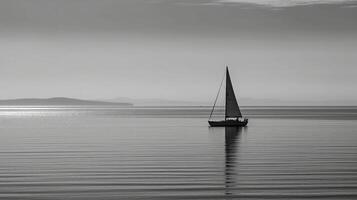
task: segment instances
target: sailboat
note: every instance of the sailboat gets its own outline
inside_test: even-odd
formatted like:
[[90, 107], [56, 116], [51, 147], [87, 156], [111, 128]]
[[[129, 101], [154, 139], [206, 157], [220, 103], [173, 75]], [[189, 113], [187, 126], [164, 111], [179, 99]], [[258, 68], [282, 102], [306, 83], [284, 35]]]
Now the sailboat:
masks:
[[247, 125], [248, 123], [248, 119], [244, 118], [243, 117], [239, 108], [234, 91], [231, 80], [228, 68], [228, 66], [227, 65], [225, 75], [226, 81], [225, 102], [225, 116], [224, 120], [217, 121], [213, 120], [211, 120], [213, 112], [215, 108], [216, 104], [220, 91], [222, 87], [223, 79], [222, 81], [217, 95], [210, 115], [209, 118], [208, 122], [211, 127], [243, 127]]

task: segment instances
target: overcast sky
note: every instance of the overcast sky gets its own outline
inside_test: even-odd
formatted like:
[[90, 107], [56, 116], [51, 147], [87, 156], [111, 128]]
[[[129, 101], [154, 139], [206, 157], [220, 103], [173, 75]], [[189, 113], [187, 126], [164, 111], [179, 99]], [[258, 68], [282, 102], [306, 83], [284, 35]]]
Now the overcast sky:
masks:
[[120, 97], [141, 98], [157, 98], [194, 101], [211, 101], [216, 93], [226, 65], [230, 66], [233, 83], [240, 98], [273, 99], [288, 101], [297, 100], [357, 101], [357, 1], [338, 0], [146, 0], [0, 0], [0, 98], [44, 97], [63, 96], [90, 99], [104, 99]]

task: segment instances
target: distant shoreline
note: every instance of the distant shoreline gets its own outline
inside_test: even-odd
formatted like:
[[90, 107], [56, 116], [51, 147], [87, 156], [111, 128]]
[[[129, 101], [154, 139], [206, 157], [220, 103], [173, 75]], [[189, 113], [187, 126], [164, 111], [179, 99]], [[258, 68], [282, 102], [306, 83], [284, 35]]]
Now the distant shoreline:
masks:
[[[55, 97], [51, 98], [26, 98], [8, 99], [0, 100], [0, 106], [22, 106], [26, 107], [31, 106], [41, 107], [50, 106], [73, 106], [77, 107], [84, 106], [105, 106], [124, 107], [147, 108], [200, 108], [210, 108], [213, 106], [205, 102], [200, 105], [199, 101], [197, 104], [191, 103], [189, 105], [177, 103], [171, 103], [163, 102], [160, 106], [160, 102], [146, 103], [134, 102], [122, 100], [123, 101], [113, 100], [86, 100], [73, 98], [61, 97]], [[357, 105], [324, 105], [324, 103], [321, 105], [316, 105], [316, 102], [312, 105], [288, 105], [284, 104], [280, 105], [272, 104], [274, 105], [253, 105], [243, 105], [248, 103], [246, 102], [242, 104], [239, 104], [242, 109], [249, 108], [320, 108], [334, 108], [332, 107], [344, 108], [357, 107]], [[217, 106], [217, 108], [221, 108], [221, 106]]]
[[128, 107], [132, 107], [133, 105], [132, 103], [124, 102], [108, 102], [104, 101], [86, 100], [72, 98], [60, 97], [56, 97], [52, 98], [30, 98], [12, 99], [0, 100], [0, 106], [115, 106]]

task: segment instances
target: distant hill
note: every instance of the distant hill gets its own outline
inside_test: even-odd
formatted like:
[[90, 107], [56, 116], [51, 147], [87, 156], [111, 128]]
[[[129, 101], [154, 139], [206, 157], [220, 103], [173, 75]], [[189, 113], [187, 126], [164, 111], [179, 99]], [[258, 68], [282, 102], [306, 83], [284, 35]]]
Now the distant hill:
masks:
[[32, 98], [14, 99], [0, 100], [0, 105], [4, 106], [5, 105], [18, 105], [35, 106], [33, 105], [40, 106], [45, 105], [52, 106], [59, 106], [63, 105], [70, 106], [94, 106], [98, 105], [115, 106], [132, 106], [134, 105], [130, 103], [116, 102], [97, 101], [87, 100], [83, 100], [71, 98], [61, 97], [55, 97], [53, 98], [44, 98], [46, 99], [38, 98]]

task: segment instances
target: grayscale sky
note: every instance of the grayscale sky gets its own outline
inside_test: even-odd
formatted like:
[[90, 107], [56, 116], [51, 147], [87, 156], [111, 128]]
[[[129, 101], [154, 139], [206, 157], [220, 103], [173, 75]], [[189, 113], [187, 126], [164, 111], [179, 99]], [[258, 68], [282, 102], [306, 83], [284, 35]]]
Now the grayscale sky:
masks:
[[328, 0], [137, 0], [0, 0], [0, 99], [31, 97], [44, 97], [63, 96], [90, 99], [106, 99], [119, 97], [142, 98], [156, 98], [192, 101], [211, 101], [216, 93], [226, 65], [230, 66], [233, 82], [240, 98], [265, 99], [275, 99], [285, 101], [307, 100], [316, 101], [320, 100], [357, 102], [357, 1]]

